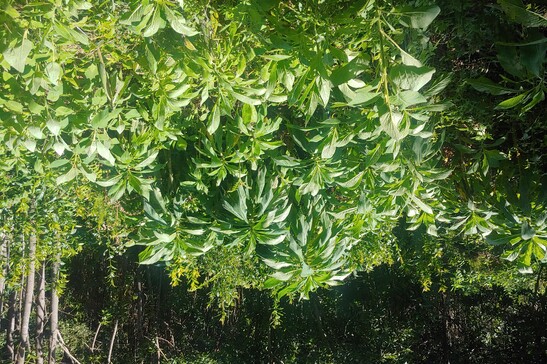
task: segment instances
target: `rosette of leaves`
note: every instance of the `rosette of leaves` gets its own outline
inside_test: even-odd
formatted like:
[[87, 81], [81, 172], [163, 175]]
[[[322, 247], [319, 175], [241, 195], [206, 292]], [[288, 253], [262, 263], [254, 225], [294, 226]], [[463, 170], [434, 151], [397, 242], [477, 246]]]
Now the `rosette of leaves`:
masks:
[[510, 261], [515, 261], [521, 272], [532, 272], [531, 266], [536, 262], [547, 263], [547, 213], [545, 209], [547, 202], [547, 195], [545, 186], [546, 180], [535, 175], [529, 170], [525, 170], [516, 182], [512, 178], [500, 178], [501, 182], [499, 188], [496, 192], [496, 202], [492, 209], [496, 213], [492, 218], [492, 231], [486, 238], [487, 242], [496, 246], [501, 246], [504, 250], [502, 257]]
[[266, 169], [262, 169], [247, 177], [244, 182], [239, 182], [237, 189], [224, 198], [222, 202], [223, 209], [216, 218], [216, 222], [210, 229], [221, 234], [224, 238], [224, 243], [242, 247], [245, 254], [253, 254], [257, 245], [277, 245], [286, 239], [288, 232], [286, 221], [291, 209], [286, 189], [278, 185], [277, 180], [272, 178]]
[[353, 242], [351, 238], [344, 234], [344, 225], [340, 223], [333, 223], [327, 214], [314, 212], [306, 216], [301, 213], [294, 217], [291, 227], [291, 232], [287, 240], [278, 245], [260, 250], [261, 260], [273, 270], [270, 278], [264, 283], [264, 287], [275, 289], [278, 298], [296, 293], [300, 294], [301, 298], [309, 298], [309, 293], [320, 287], [333, 286], [340, 284], [351, 272], [347, 263], [348, 253]]

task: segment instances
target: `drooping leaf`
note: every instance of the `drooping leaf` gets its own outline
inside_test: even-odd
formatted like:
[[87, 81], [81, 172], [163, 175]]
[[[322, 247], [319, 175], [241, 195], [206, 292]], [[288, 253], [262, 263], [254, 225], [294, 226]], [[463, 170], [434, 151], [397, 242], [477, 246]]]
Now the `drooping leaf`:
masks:
[[417, 7], [405, 8], [398, 11], [398, 13], [409, 17], [410, 21], [410, 26], [413, 28], [418, 28], [424, 30], [428, 27], [439, 14], [441, 10], [438, 6], [434, 5], [429, 6]]
[[515, 93], [516, 90], [504, 87], [484, 77], [480, 77], [480, 78], [472, 80], [465, 81], [478, 91], [488, 93], [494, 95], [499, 95]]

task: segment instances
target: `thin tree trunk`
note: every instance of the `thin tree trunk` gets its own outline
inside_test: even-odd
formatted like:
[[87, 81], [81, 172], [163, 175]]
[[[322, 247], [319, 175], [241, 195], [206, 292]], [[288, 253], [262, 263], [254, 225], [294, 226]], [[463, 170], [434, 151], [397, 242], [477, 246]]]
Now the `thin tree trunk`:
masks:
[[30, 348], [29, 331], [29, 324], [32, 305], [35, 281], [35, 261], [37, 238], [35, 233], [32, 233], [29, 240], [29, 253], [28, 257], [29, 261], [29, 266], [27, 276], [27, 281], [23, 307], [21, 327], [21, 338], [16, 360], [17, 364], [24, 364], [26, 353]]
[[9, 273], [9, 243], [7, 237], [3, 234], [1, 234], [0, 259], [2, 263], [2, 272], [0, 275], [0, 317], [4, 317], [4, 297], [6, 285], [6, 278]]
[[109, 350], [107, 363], [111, 364], [111, 360], [114, 344], [116, 338], [118, 327], [118, 320], [116, 320], [114, 329], [111, 340]]
[[15, 361], [15, 351], [14, 334], [16, 326], [16, 312], [17, 298], [18, 292], [15, 290], [11, 290], [9, 297], [9, 301], [7, 315], [6, 340], [5, 349], [6, 355], [11, 361]]
[[45, 290], [46, 282], [45, 275], [46, 271], [45, 267], [46, 265], [44, 261], [41, 266], [40, 273], [40, 278], [37, 297], [36, 300], [36, 364], [44, 364], [44, 353], [43, 351], [45, 319], [46, 315], [46, 307]]
[[[4, 350], [2, 354], [2, 359], [8, 359], [12, 361], [14, 360], [14, 349], [13, 332], [15, 328], [15, 304], [16, 292], [13, 288], [9, 291], [9, 295], [7, 301], [8, 304], [5, 325], [6, 326], [1, 328], [6, 334]], [[2, 245], [1, 252], [2, 256], [5, 260], [2, 270], [2, 274], [0, 286], [0, 317], [4, 317], [4, 295], [6, 292], [6, 279], [10, 274], [10, 250], [9, 241], [5, 234], [2, 237]]]
[[58, 345], [58, 312], [59, 304], [58, 287], [60, 268], [61, 256], [60, 252], [56, 254], [55, 259], [52, 266], [52, 277], [51, 300], [50, 329], [50, 345], [48, 359], [48, 364], [54, 364], [56, 361], [55, 353]]
[[[23, 309], [22, 307], [24, 299], [25, 289], [24, 289], [26, 281], [25, 274], [21, 274], [20, 279], [20, 288], [17, 292], [15, 303], [15, 309], [14, 313], [15, 317], [15, 321], [14, 332], [21, 332], [22, 316]], [[21, 246], [20, 250], [22, 253], [20, 259], [21, 263], [25, 261], [27, 250], [27, 245], [26, 247], [27, 242], [25, 238], [24, 234], [21, 234]]]

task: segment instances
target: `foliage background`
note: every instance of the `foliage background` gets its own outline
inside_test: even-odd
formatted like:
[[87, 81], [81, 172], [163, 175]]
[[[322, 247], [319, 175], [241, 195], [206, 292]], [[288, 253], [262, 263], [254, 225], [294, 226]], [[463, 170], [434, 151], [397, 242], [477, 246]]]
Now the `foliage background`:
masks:
[[[2, 237], [10, 241], [11, 256], [3, 255], [8, 288], [2, 292], [2, 312], [11, 292], [22, 292], [28, 265], [23, 236], [40, 236], [36, 260], [50, 269], [59, 251], [63, 258], [61, 331], [71, 352], [83, 362], [105, 362], [113, 340], [114, 362], [513, 362], [545, 362], [547, 344], [545, 330], [545, 146], [545, 8], [517, 1], [481, 2], [415, 1], [393, 4], [383, 1], [309, 1], [293, 2], [155, 1], [133, 2], [3, 2], [0, 48], [3, 73], [0, 100], [2, 171]], [[338, 284], [345, 278], [344, 285], [328, 290], [319, 288]]]

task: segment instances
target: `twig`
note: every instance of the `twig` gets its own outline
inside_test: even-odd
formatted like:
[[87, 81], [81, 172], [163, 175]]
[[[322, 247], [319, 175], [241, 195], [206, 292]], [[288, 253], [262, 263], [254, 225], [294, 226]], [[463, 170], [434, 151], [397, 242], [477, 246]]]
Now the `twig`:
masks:
[[[155, 340], [155, 344], [157, 348], [157, 356], [158, 362], [160, 362], [162, 357], [166, 359], [165, 353], [161, 350], [159, 343], [159, 338], [156, 334]], [[165, 341], [167, 341], [166, 339]]]
[[73, 362], [77, 364], [81, 364], [70, 352], [68, 348], [67, 348], [60, 332], [61, 331], [57, 331], [58, 343], [63, 350], [64, 352], [72, 361]]
[[94, 338], [90, 349], [93, 354], [94, 348], [95, 350], [95, 345], [97, 337], [99, 333], [101, 327], [101, 323], [99, 323], [98, 327], [94, 336]]
[[111, 363], [111, 357], [113, 349], [115, 338], [117, 333], [118, 325], [118, 320], [116, 320], [116, 321], [110, 344], [109, 352], [108, 357], [107, 363]]

